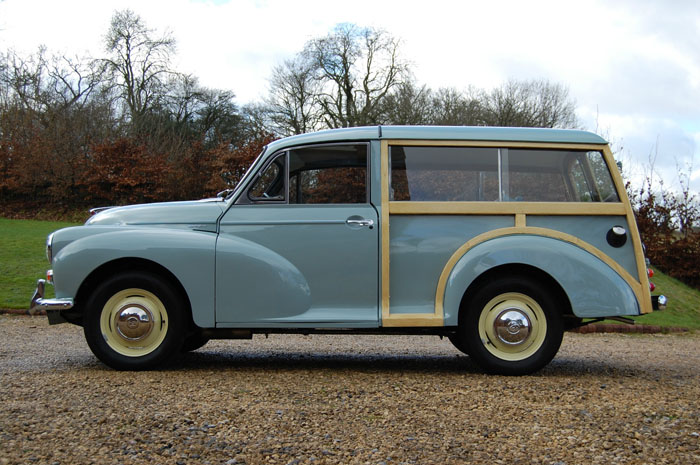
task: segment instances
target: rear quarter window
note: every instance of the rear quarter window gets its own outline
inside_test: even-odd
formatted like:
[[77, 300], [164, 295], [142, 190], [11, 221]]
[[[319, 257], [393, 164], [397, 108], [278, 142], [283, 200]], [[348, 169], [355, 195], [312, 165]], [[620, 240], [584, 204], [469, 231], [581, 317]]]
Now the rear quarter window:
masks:
[[458, 147], [390, 146], [391, 172], [391, 201], [497, 201], [520, 202], [619, 202], [612, 178], [601, 152], [541, 149]]

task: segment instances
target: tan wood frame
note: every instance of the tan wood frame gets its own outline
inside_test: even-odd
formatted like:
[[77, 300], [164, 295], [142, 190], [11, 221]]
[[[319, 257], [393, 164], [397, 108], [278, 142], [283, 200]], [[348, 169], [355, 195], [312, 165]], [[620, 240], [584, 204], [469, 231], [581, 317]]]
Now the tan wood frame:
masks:
[[[381, 140], [381, 231], [382, 325], [408, 327], [444, 325], [444, 296], [447, 279], [458, 260], [472, 248], [482, 242], [501, 236], [517, 234], [530, 234], [553, 238], [573, 244], [596, 256], [618, 273], [631, 287], [637, 299], [642, 314], [652, 312], [646, 266], [635, 218], [622, 179], [608, 145], [519, 142], [472, 141]], [[621, 202], [615, 203], [533, 202], [427, 202], [389, 201], [389, 145], [420, 146], [448, 146], [514, 148], [566, 149], [574, 150], [601, 151], [612, 177]], [[514, 227], [494, 230], [475, 237], [460, 247], [447, 262], [436, 285], [434, 313], [406, 314], [391, 314], [390, 309], [390, 214], [404, 215], [513, 215]], [[618, 263], [595, 247], [573, 236], [551, 229], [530, 227], [526, 225], [527, 215], [552, 215], [585, 216], [613, 215], [626, 217], [635, 255], [639, 280], [622, 268]]]

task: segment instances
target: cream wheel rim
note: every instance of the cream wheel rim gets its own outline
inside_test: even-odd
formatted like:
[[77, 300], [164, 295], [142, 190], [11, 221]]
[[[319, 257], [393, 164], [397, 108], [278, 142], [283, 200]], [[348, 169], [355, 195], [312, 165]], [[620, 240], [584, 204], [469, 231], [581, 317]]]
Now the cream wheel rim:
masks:
[[138, 357], [146, 355], [152, 352], [160, 346], [165, 338], [168, 328], [168, 315], [165, 307], [159, 298], [149, 291], [136, 288], [129, 288], [121, 291], [113, 295], [105, 304], [102, 310], [100, 321], [100, 326], [103, 338], [110, 348], [122, 355], [129, 357]]
[[483, 345], [491, 354], [500, 359], [508, 361], [518, 361], [526, 359], [534, 354], [542, 347], [547, 331], [547, 324], [544, 312], [539, 304], [533, 299], [526, 295], [518, 293], [504, 293], [490, 300], [484, 307], [481, 312], [478, 325], [479, 335]]

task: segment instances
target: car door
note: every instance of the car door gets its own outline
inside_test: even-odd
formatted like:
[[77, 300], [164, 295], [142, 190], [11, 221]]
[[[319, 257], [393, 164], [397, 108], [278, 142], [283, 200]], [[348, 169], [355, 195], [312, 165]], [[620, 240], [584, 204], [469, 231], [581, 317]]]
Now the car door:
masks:
[[216, 317], [218, 327], [378, 327], [378, 239], [377, 212], [369, 201], [369, 145], [365, 143], [349, 143], [296, 148], [276, 154], [252, 181], [249, 188], [226, 213], [221, 219], [216, 256]]

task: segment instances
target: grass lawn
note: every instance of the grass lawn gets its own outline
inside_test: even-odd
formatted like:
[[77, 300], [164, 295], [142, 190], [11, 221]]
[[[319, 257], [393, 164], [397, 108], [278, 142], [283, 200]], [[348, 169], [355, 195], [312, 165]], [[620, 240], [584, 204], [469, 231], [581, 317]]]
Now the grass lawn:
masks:
[[633, 318], [639, 323], [652, 325], [684, 327], [697, 330], [700, 329], [700, 290], [694, 289], [673, 278], [665, 275], [654, 268], [654, 276], [650, 279], [656, 286], [654, 294], [658, 295], [662, 294], [669, 298], [669, 302], [666, 310], [662, 311], [658, 311], [642, 316]]
[[[65, 222], [52, 222], [29, 220], [12, 220], [0, 218], [0, 308], [28, 308], [30, 300], [34, 291], [37, 279], [44, 278], [49, 265], [45, 253], [45, 245], [46, 237], [51, 231], [76, 224]], [[46, 286], [47, 297], [53, 297], [53, 286]]]
[[[27, 308], [37, 279], [44, 277], [49, 266], [45, 256], [45, 237], [51, 232], [60, 228], [74, 225], [77, 223], [61, 222], [49, 222], [29, 220], [12, 220], [0, 218], [0, 308]], [[696, 330], [700, 329], [700, 291], [689, 287], [655, 269], [655, 275], [651, 280], [657, 285], [656, 294], [664, 294], [670, 299], [667, 310], [635, 318], [641, 324], [685, 327]], [[53, 286], [47, 286], [47, 297], [53, 296]]]

